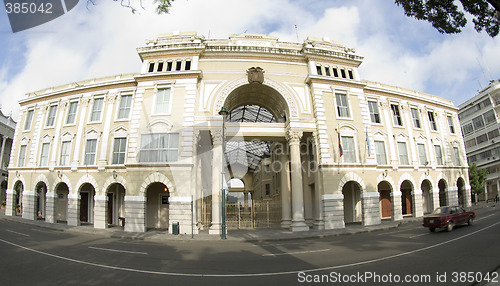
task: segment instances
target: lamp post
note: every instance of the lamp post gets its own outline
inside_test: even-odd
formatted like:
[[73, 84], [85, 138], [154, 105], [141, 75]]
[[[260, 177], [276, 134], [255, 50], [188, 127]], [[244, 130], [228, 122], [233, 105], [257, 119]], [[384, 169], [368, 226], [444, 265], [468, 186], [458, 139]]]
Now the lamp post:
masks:
[[228, 112], [224, 106], [223, 105], [220, 111], [219, 112], [219, 116], [220, 114], [223, 118], [222, 133], [222, 159], [221, 180], [222, 202], [222, 214], [221, 212], [222, 220], [222, 227], [221, 225], [222, 230], [221, 239], [226, 239], [226, 220], [225, 215], [226, 217], [225, 203], [226, 199], [225, 197], [224, 182], [224, 178], [225, 156], [225, 123]]

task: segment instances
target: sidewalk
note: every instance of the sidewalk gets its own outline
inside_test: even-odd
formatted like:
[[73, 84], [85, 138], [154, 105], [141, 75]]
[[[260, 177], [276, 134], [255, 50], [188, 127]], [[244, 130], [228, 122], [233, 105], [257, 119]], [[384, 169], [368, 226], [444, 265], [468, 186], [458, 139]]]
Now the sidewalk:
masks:
[[[170, 234], [165, 230], [152, 230], [144, 233], [123, 231], [122, 227], [114, 226], [107, 229], [95, 229], [93, 225], [87, 224], [79, 226], [69, 226], [63, 223], [48, 223], [42, 220], [35, 221], [24, 219], [20, 216], [5, 216], [3, 209], [0, 213], [0, 220], [7, 220], [53, 230], [78, 234], [88, 234], [111, 238], [153, 241], [212, 241], [217, 241], [221, 240], [220, 235], [209, 235], [207, 230], [194, 235], [194, 236], [184, 234], [176, 235]], [[276, 228], [262, 229], [248, 229], [228, 230], [227, 237], [227, 241], [244, 241], [249, 242], [272, 241], [289, 240], [331, 237], [342, 235], [349, 235], [391, 229], [399, 227], [402, 223], [421, 220], [421, 218], [406, 218], [402, 221], [387, 221], [383, 220], [381, 224], [370, 226], [363, 226], [360, 224], [347, 224], [344, 229], [326, 230], [313, 230], [302, 232], [292, 232], [288, 230]]]

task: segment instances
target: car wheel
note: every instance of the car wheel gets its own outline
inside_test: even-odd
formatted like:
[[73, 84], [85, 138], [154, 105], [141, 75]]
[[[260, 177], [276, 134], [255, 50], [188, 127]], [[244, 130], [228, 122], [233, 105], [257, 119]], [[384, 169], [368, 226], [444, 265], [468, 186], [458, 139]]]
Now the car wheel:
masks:
[[467, 223], [469, 227], [470, 226], [473, 224], [473, 218], [471, 217], [470, 216]]
[[449, 232], [451, 232], [452, 231], [454, 226], [453, 224], [454, 223], [450, 221], [447, 225], [446, 227], [446, 231]]
[[430, 227], [429, 230], [431, 232], [435, 232], [435, 228], [434, 227]]

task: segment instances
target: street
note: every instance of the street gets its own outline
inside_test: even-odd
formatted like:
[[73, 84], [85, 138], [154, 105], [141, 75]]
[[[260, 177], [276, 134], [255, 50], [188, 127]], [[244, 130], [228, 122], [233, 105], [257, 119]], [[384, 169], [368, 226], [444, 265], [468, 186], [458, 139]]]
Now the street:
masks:
[[500, 207], [477, 209], [477, 218], [472, 226], [456, 226], [452, 232], [431, 233], [418, 222], [406, 223], [397, 228], [353, 235], [345, 235], [328, 238], [262, 242], [256, 243], [232, 241], [182, 241], [154, 242], [122, 239], [104, 238], [97, 235], [67, 233], [2, 219], [0, 223], [0, 253], [2, 261], [0, 271], [0, 285], [230, 285], [296, 285], [317, 283], [337, 285], [475, 285], [486, 278], [499, 281], [498, 273], [487, 273], [500, 267], [500, 243]]

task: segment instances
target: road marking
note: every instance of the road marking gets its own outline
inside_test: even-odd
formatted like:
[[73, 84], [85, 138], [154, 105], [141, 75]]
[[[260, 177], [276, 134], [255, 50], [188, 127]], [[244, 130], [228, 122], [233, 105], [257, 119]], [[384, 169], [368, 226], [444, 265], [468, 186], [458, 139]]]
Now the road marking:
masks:
[[323, 252], [330, 251], [330, 249], [322, 249], [320, 250], [306, 251], [296, 252], [292, 252], [274, 253], [276, 254], [271, 253], [267, 254], [263, 254], [262, 256], [280, 256], [287, 255], [304, 254], [312, 253]]
[[302, 245], [306, 243], [304, 242], [297, 242], [293, 243], [288, 243], [272, 244], [259, 244], [251, 245], [254, 247], [262, 247], [275, 246], [292, 245]]
[[405, 256], [417, 253], [445, 245], [473, 235], [491, 228], [500, 224], [500, 222], [496, 223], [465, 235], [436, 244], [414, 250], [401, 253], [389, 256], [353, 263], [341, 265], [317, 268], [279, 272], [259, 273], [212, 274], [194, 273], [161, 272], [160, 271], [144, 270], [93, 263], [53, 254], [26, 247], [15, 243], [0, 239], [1, 242], [22, 249], [43, 255], [75, 263], [102, 268], [146, 274], [162, 275], [167, 276], [190, 277], [259, 277], [282, 275], [294, 275], [300, 272], [312, 272], [327, 271], [375, 263], [391, 259]]
[[91, 246], [88, 248], [92, 249], [106, 251], [114, 252], [125, 253], [133, 254], [148, 255], [148, 253], [142, 252], [129, 251], [121, 250], [109, 249], [105, 248], [93, 247]]
[[476, 221], [478, 221], [482, 219], [490, 217], [495, 215], [497, 214], [490, 214], [490, 215], [476, 219]]
[[14, 231], [7, 229], [5, 230], [8, 232], [9, 232], [24, 236], [29, 237], [31, 236], [23, 233], [22, 233]]
[[426, 233], [422, 234], [411, 236], [408, 238], [414, 238], [422, 236], [429, 235], [429, 233]]
[[407, 230], [402, 230], [389, 232], [377, 234], [377, 236], [387, 235], [399, 233], [404, 232], [411, 231], [414, 229], [405, 229]]

